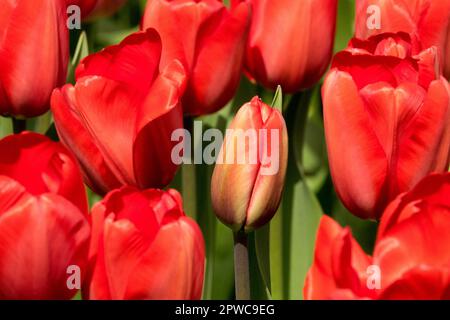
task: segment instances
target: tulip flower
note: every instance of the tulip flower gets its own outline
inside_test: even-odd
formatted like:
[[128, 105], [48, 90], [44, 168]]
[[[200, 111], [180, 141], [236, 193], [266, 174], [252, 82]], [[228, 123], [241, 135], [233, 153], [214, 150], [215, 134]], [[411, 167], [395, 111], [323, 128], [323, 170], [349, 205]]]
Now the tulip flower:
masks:
[[75, 158], [64, 146], [59, 143], [52, 141], [45, 136], [27, 131], [17, 135], [11, 135], [0, 140], [0, 176], [6, 176], [16, 181], [32, 195], [39, 195], [49, 193], [53, 193], [65, 198], [71, 202], [82, 212], [87, 214], [88, 208], [87, 200], [80, 169]]
[[83, 280], [88, 254], [90, 230], [87, 215], [87, 203], [80, 171], [74, 159], [62, 145], [40, 135], [32, 133], [23, 133], [19, 135], [9, 136], [0, 141], [0, 224], [0, 299], [71, 299], [76, 293]]
[[263, 103], [259, 98], [255, 97], [252, 101], [241, 107], [227, 131], [213, 174], [211, 185], [212, 204], [217, 217], [225, 224], [229, 226], [235, 231], [243, 230], [250, 231], [265, 225], [273, 216], [278, 208], [281, 198], [286, 173], [288, 152], [288, 139], [286, 126], [283, 117], [279, 111]]
[[381, 0], [356, 0], [356, 38], [368, 39], [371, 36], [389, 32], [393, 33], [402, 32], [406, 32], [419, 40], [425, 49], [434, 46], [438, 47], [441, 51], [441, 58], [445, 62], [446, 70], [446, 76], [450, 78], [450, 52], [447, 48], [448, 30], [450, 26], [450, 0], [441, 0], [437, 1], [431, 0], [408, 0], [404, 1], [394, 0], [387, 1]]
[[334, 43], [337, 9], [337, 0], [239, 0], [232, 0], [233, 7], [245, 1], [253, 4], [253, 17], [248, 46], [246, 51], [245, 68], [250, 77], [269, 89], [274, 89], [280, 84], [284, 92], [293, 93], [311, 87], [318, 82], [328, 68], [332, 55]]
[[322, 93], [324, 105], [324, 122], [331, 173], [336, 190], [344, 204], [353, 214], [363, 218], [379, 218], [388, 203], [401, 193], [409, 190], [425, 176], [433, 172], [446, 172], [448, 168], [450, 144], [450, 100], [448, 83], [439, 73], [437, 50], [433, 47], [423, 51], [417, 55], [411, 55], [413, 47], [407, 34], [382, 34], [366, 41], [355, 39], [351, 42], [348, 49], [337, 54], [324, 84]]
[[349, 229], [341, 227], [329, 217], [324, 216], [320, 222], [313, 264], [308, 273], [304, 289], [304, 297], [308, 299], [450, 299], [450, 217], [450, 174], [428, 176], [408, 193], [400, 195], [387, 208], [382, 218], [376, 241], [373, 257], [366, 255], [353, 238]]
[[201, 299], [205, 260], [204, 243], [201, 231], [195, 222], [183, 213], [180, 194], [174, 190], [164, 191], [153, 189], [141, 191], [128, 186], [110, 193], [92, 209], [92, 236], [89, 256], [90, 262], [90, 277], [84, 294], [91, 299], [96, 300], [177, 299]]
[[0, 106], [0, 115], [22, 117], [32, 117], [40, 115], [48, 111], [50, 98], [53, 89], [65, 83], [69, 56], [69, 37], [66, 22], [67, 17], [65, 1], [57, 0], [46, 0], [40, 1], [18, 0], [14, 1], [0, 0]]
[[241, 75], [251, 16], [249, 5], [243, 4], [238, 6], [230, 12], [221, 1], [213, 0], [183, 0], [179, 1], [161, 0], [148, 0], [142, 24], [142, 29], [154, 28], [160, 33], [163, 43], [162, 65], [165, 65], [174, 59], [180, 60], [184, 65], [189, 75], [186, 93], [182, 100], [185, 113], [196, 116], [215, 112], [225, 106], [232, 98], [237, 89]]
[[126, 38], [121, 44], [107, 48], [100, 52], [85, 58], [76, 71], [77, 82], [75, 86], [69, 84], [54, 92], [51, 103], [57, 130], [63, 143], [74, 152], [80, 163], [85, 175], [85, 181], [95, 191], [102, 194], [124, 185], [132, 185], [140, 188], [155, 187], [162, 187], [168, 184], [175, 174], [177, 167], [171, 160], [171, 150], [176, 143], [171, 141], [172, 132], [183, 127], [182, 108], [179, 102], [184, 90], [185, 74], [182, 64], [175, 60], [160, 71], [161, 39], [154, 30], [150, 29], [145, 32], [136, 33]]

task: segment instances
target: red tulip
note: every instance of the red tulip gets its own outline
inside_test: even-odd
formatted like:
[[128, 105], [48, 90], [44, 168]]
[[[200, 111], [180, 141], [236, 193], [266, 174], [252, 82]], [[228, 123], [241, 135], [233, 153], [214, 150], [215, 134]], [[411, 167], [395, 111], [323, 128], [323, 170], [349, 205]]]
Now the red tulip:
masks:
[[174, 130], [183, 127], [182, 109], [179, 101], [184, 89], [185, 74], [182, 65], [177, 61], [172, 61], [160, 72], [159, 65], [161, 50], [161, 42], [157, 33], [151, 29], [146, 32], [133, 34], [125, 39], [121, 44], [107, 48], [100, 52], [84, 59], [76, 72], [77, 82], [75, 86], [67, 85], [60, 90], [55, 90], [51, 103], [57, 129], [61, 140], [74, 152], [82, 166], [87, 184], [101, 194], [123, 185], [133, 185], [141, 188], [166, 186], [174, 176], [177, 167], [171, 160], [171, 150], [176, 143], [171, 141], [171, 135]]
[[205, 258], [203, 237], [197, 224], [183, 213], [180, 195], [175, 190], [163, 191], [154, 189], [143, 191], [128, 187], [108, 193], [104, 200], [96, 205], [92, 211], [92, 237], [90, 251], [91, 278], [84, 293], [91, 299], [99, 300], [110, 299], [162, 299], [201, 299]]
[[318, 231], [314, 261], [308, 273], [304, 290], [305, 299], [450, 299], [450, 227], [450, 173], [441, 175], [431, 175], [418, 184], [411, 192], [401, 195], [390, 204], [382, 218], [376, 241], [373, 257], [366, 255], [352, 237], [349, 228], [342, 229], [337, 223], [327, 216], [323, 217]]
[[250, 23], [250, 11], [249, 6], [243, 4], [230, 11], [218, 0], [183, 0], [179, 1], [163, 0], [149, 0], [142, 23], [142, 29], [154, 28], [160, 33], [163, 43], [163, 49], [162, 64], [165, 65], [175, 58], [182, 61], [189, 74], [189, 79], [186, 93], [183, 99], [183, 106], [186, 113], [193, 115], [201, 115], [215, 112], [223, 107], [231, 100], [238, 86], [242, 70], [245, 49]]
[[31, 117], [41, 115], [49, 109], [49, 102], [51, 94], [54, 88], [65, 83], [69, 56], [69, 39], [66, 24], [67, 18], [65, 0], [46, 0], [40, 1], [18, 0], [14, 1], [6, 0], [0, 0], [0, 115]]
[[[357, 0], [356, 5], [356, 38], [368, 39], [371, 36], [387, 32], [404, 32], [408, 33], [419, 40], [423, 45], [423, 49], [435, 46], [441, 49], [442, 58], [446, 66], [446, 76], [450, 78], [450, 48], [447, 48], [448, 31], [450, 26], [450, 0], [391, 0], [387, 1], [381, 0]], [[375, 28], [375, 24], [369, 28], [367, 20], [375, 22], [375, 18], [380, 18], [379, 28]], [[370, 8], [374, 5], [378, 7], [380, 15], [377, 17], [377, 13]]]
[[12, 135], [0, 140], [0, 176], [6, 176], [16, 181], [29, 193], [35, 196], [48, 193], [53, 193], [63, 197], [70, 201], [83, 213], [87, 213], [88, 209], [86, 194], [78, 164], [72, 154], [64, 147], [60, 143], [54, 142], [42, 135], [29, 132], [24, 132], [17, 135]]
[[428, 49], [415, 56], [411, 56], [412, 48], [407, 34], [384, 34], [365, 41], [354, 39], [348, 49], [336, 55], [332, 67], [325, 81], [322, 94], [324, 102], [324, 118], [330, 166], [335, 188], [342, 201], [351, 212], [363, 218], [379, 218], [387, 204], [399, 194], [410, 189], [425, 176], [432, 172], [446, 172], [449, 164], [450, 136], [450, 120], [449, 89], [447, 81], [438, 75], [438, 60], [435, 48]]
[[293, 93], [312, 86], [321, 78], [327, 69], [331, 59], [334, 41], [337, 10], [337, 0], [240, 0], [232, 0], [232, 5], [236, 6], [244, 1], [250, 2], [253, 6], [253, 18], [246, 55], [245, 67], [248, 74], [267, 88], [275, 89], [280, 84], [284, 92]]
[[78, 290], [68, 286], [71, 274], [71, 266], [79, 267], [81, 271], [79, 282], [81, 284], [87, 259], [90, 231], [87, 216], [87, 203], [80, 171], [73, 157], [58, 143], [52, 142], [46, 137], [32, 133], [21, 133], [23, 134], [10, 136], [0, 141], [0, 215], [0, 299], [71, 299]]
[[256, 97], [240, 109], [229, 127], [215, 167], [211, 183], [212, 204], [217, 217], [224, 223], [236, 231], [243, 229], [250, 231], [260, 227], [270, 221], [277, 210], [280, 203], [287, 167], [288, 149], [288, 139], [286, 126], [283, 117], [279, 111], [268, 106]]

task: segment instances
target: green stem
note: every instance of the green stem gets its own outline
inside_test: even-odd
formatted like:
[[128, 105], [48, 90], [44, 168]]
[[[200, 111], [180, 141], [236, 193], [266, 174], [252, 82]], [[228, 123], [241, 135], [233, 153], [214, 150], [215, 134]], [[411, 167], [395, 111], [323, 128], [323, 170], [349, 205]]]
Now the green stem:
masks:
[[14, 134], [18, 134], [26, 130], [26, 121], [27, 120], [23, 119], [12, 118], [13, 130]]
[[248, 238], [244, 231], [234, 232], [234, 262], [235, 280], [235, 284], [236, 300], [250, 300], [250, 281], [249, 266], [248, 243]]

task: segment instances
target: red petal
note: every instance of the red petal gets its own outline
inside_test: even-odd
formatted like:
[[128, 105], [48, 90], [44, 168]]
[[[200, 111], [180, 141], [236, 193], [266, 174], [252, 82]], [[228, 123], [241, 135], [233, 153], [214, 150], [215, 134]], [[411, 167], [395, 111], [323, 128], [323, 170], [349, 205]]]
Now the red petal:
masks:
[[[3, 36], [0, 35], [1, 44], [0, 55], [0, 82], [6, 95], [6, 99], [1, 99], [10, 102], [9, 106], [0, 105], [1, 113], [29, 116], [37, 116], [48, 110], [48, 105], [53, 89], [65, 82], [67, 68], [69, 56], [69, 45], [68, 30], [66, 26], [67, 15], [64, 1], [56, 1], [48, 0], [39, 2], [18, 0], [10, 13], [6, 8], [6, 15], [2, 14], [0, 21]], [[2, 3], [2, 11], [5, 4]]]
[[253, 13], [252, 25], [246, 58], [246, 68], [253, 77], [266, 86], [275, 89], [277, 85], [281, 85], [286, 93], [296, 92], [303, 88], [308, 88], [318, 81], [328, 67], [331, 58], [332, 52], [336, 18], [337, 1], [331, 0], [307, 0], [303, 1], [289, 0], [280, 1], [264, 0], [252, 1]]
[[201, 115], [215, 112], [224, 106], [229, 102], [236, 91], [240, 80], [244, 59], [244, 53], [246, 48], [247, 38], [250, 26], [250, 6], [247, 4], [243, 4], [232, 11], [231, 13], [225, 10], [220, 11], [221, 14], [211, 18], [202, 27], [197, 37], [196, 56], [186, 95], [183, 101], [183, 105], [187, 113], [193, 115]]
[[184, 217], [162, 227], [151, 247], [143, 257], [130, 276], [129, 283], [126, 295], [127, 299], [200, 299], [202, 291], [205, 260], [204, 244], [201, 232], [197, 224], [188, 218]]
[[155, 30], [151, 29], [144, 32], [140, 32], [132, 34], [125, 39], [118, 45], [108, 47], [96, 54], [91, 55], [85, 58], [77, 69], [76, 74], [77, 80], [83, 77], [92, 76], [98, 76], [129, 85], [143, 93], [147, 93], [158, 73], [162, 47], [159, 35]]
[[109, 168], [104, 159], [99, 149], [95, 144], [90, 134], [83, 125], [80, 118], [80, 114], [77, 109], [77, 103], [75, 95], [75, 89], [72, 85], [67, 85], [60, 90], [55, 90], [52, 97], [51, 105], [56, 127], [61, 140], [76, 156], [84, 172], [86, 183], [99, 194], [103, 194], [110, 190], [117, 188], [121, 185]]
[[177, 167], [173, 162], [171, 158], [172, 150], [177, 143], [171, 139], [174, 130], [183, 128], [183, 116], [180, 101], [185, 83], [186, 77], [184, 70], [179, 62], [175, 61], [167, 66], [155, 81], [146, 99], [140, 107], [137, 116], [137, 127], [133, 145], [133, 156], [134, 176], [136, 177], [137, 183], [141, 188], [156, 187], [165, 187], [174, 177]]
[[348, 229], [341, 228], [338, 223], [329, 217], [324, 215], [321, 219], [317, 236], [315, 249], [314, 262], [308, 273], [305, 284], [304, 291], [304, 297], [311, 300], [322, 299], [328, 299], [338, 295], [342, 295], [343, 291], [351, 292], [351, 296], [360, 296], [366, 294], [362, 286], [366, 274], [366, 270], [370, 263], [370, 258], [365, 254], [357, 243], [352, 237]]
[[212, 202], [216, 213], [222, 222], [233, 227], [239, 229], [244, 226], [247, 218], [248, 209], [256, 179], [258, 175], [260, 164], [258, 158], [259, 152], [258, 131], [264, 127], [262, 116], [263, 103], [258, 98], [254, 98], [251, 102], [244, 105], [239, 110], [229, 127], [216, 163], [211, 183], [212, 197]]
[[374, 131], [371, 127], [371, 121], [355, 84], [349, 74], [335, 70], [328, 75], [324, 85], [322, 94], [324, 102], [324, 117], [328, 151], [333, 182], [340, 197], [352, 213], [365, 218], [376, 216], [387, 173], [387, 162], [386, 155]]
[[403, 221], [411, 217], [418, 212], [421, 206], [420, 202], [425, 203], [438, 204], [444, 207], [450, 207], [450, 199], [447, 197], [450, 192], [450, 173], [444, 174], [433, 174], [426, 177], [410, 191], [400, 196], [394, 201], [392, 202], [384, 213], [380, 223], [377, 237], [380, 239], [392, 228]]
[[419, 205], [420, 211], [392, 227], [382, 235], [384, 236], [378, 239], [374, 253], [374, 264], [379, 265], [382, 272], [382, 287], [385, 288], [398, 279], [407, 271], [421, 264], [425, 264], [430, 266], [439, 268], [444, 266], [448, 266], [450, 262], [450, 234], [448, 231], [450, 227], [450, 222], [449, 207], [444, 207], [438, 204], [431, 203]]
[[81, 211], [87, 214], [88, 210], [87, 205], [87, 200], [84, 187], [81, 176], [80, 170], [73, 156], [60, 144], [52, 141], [45, 136], [29, 132], [25, 132], [19, 135], [12, 135], [7, 137], [0, 141], [0, 152], [3, 156], [0, 160], [0, 175], [8, 176], [16, 180], [24, 186], [28, 192], [37, 195], [49, 192], [58, 194], [73, 202]]
[[84, 277], [84, 268], [86, 263], [89, 235], [89, 227], [86, 219], [78, 209], [65, 199], [57, 195], [46, 194], [36, 197], [28, 196], [17, 202], [9, 210], [0, 213], [0, 298], [5, 299], [69, 299], [75, 295], [76, 291], [68, 289], [66, 282], [68, 278], [67, 268], [72, 265], [80, 266], [81, 276]]
[[384, 290], [379, 299], [390, 300], [431, 300], [450, 299], [449, 291], [450, 287], [450, 275], [448, 269], [441, 269], [431, 268], [425, 265], [421, 265], [410, 270]]

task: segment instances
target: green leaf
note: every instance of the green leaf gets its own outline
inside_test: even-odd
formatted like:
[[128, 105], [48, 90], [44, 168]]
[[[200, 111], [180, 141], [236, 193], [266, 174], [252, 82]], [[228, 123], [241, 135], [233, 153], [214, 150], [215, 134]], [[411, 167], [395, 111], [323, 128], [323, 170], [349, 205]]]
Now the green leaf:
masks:
[[266, 287], [268, 288], [269, 292], [271, 292], [270, 264], [270, 223], [265, 226], [255, 231], [255, 248], [258, 265], [261, 275]]
[[312, 262], [317, 229], [322, 213], [321, 207], [316, 197], [310, 190], [305, 180], [301, 158], [306, 124], [311, 92], [307, 92], [301, 95], [297, 95], [292, 98], [285, 115], [290, 138], [288, 167], [284, 193], [280, 208], [270, 224], [270, 266], [271, 294], [274, 299], [299, 299], [303, 297], [302, 292], [305, 276]]
[[1, 117], [0, 115], [0, 139], [4, 138], [4, 137], [9, 135], [13, 133], [12, 122], [11, 118]]
[[272, 107], [277, 109], [281, 112], [283, 112], [283, 96], [282, 87], [280, 86], [278, 86], [276, 91], [271, 105]]
[[355, 0], [339, 0], [338, 3], [338, 11], [336, 31], [335, 46], [334, 51], [338, 52], [346, 48], [349, 41], [353, 36], [354, 32], [355, 10]]
[[250, 233], [248, 236], [248, 246], [249, 258], [250, 280], [250, 284], [251, 300], [267, 300], [271, 299], [270, 291], [266, 284], [267, 282], [264, 280], [261, 272], [259, 266], [256, 249], [256, 243], [255, 239], [256, 233]]
[[86, 33], [84, 31], [80, 34], [74, 54], [69, 66], [68, 75], [68, 80], [66, 80], [70, 83], [74, 83], [75, 81], [75, 72], [76, 68], [82, 59], [89, 55], [89, 49], [87, 37]]
[[309, 107], [308, 117], [305, 125], [303, 137], [303, 146], [300, 150], [296, 150], [301, 154], [296, 155], [296, 159], [300, 161], [306, 181], [310, 189], [314, 192], [318, 192], [324, 184], [328, 178], [329, 172], [327, 152], [322, 114], [322, 106], [320, 85], [319, 85], [312, 89], [312, 94], [309, 100]]

